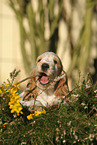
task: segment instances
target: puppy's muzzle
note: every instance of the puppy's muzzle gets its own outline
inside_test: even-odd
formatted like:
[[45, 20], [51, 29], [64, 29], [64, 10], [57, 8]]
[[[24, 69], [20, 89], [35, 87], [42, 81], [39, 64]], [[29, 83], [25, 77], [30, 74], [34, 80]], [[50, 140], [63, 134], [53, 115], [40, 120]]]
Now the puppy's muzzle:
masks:
[[45, 63], [43, 63], [41, 67], [44, 72], [46, 72], [48, 70], [49, 66], [49, 64]]

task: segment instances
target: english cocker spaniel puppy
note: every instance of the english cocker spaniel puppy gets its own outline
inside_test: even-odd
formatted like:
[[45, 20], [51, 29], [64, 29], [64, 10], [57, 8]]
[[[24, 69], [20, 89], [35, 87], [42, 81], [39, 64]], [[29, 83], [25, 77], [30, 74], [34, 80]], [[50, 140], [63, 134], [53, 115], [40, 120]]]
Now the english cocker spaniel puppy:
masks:
[[27, 86], [24, 92], [20, 94], [21, 101], [20, 102], [23, 106], [27, 106], [28, 107], [30, 111], [41, 110], [45, 107], [50, 107], [48, 106], [56, 105], [61, 102], [63, 97], [65, 97], [68, 93], [69, 92], [67, 82], [66, 74], [63, 69], [62, 63], [60, 59], [55, 53], [51, 52], [45, 52], [37, 58], [36, 62], [36, 66], [31, 75], [31, 78], [27, 85]]

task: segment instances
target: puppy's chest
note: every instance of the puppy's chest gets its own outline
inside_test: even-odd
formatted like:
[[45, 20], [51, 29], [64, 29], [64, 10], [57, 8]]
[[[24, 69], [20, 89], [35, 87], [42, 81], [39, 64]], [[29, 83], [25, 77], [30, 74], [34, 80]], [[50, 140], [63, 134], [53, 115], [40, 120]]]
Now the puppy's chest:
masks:
[[59, 98], [54, 95], [54, 91], [55, 90], [51, 89], [47, 91], [41, 91], [40, 89], [39, 94], [37, 97], [37, 101], [39, 101], [39, 103], [43, 106], [48, 107], [46, 106], [51, 106], [58, 103], [59, 102], [60, 102]]

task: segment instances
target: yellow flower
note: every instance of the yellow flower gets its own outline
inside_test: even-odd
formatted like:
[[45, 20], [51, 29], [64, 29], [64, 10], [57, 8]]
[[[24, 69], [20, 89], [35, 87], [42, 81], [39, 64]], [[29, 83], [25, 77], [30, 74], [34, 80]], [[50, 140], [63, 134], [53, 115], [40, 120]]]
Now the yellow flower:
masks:
[[5, 125], [9, 124], [6, 122], [3, 124], [3, 127], [5, 127]]
[[2, 125], [2, 129], [1, 127], [0, 131], [2, 134], [3, 129], [5, 126], [5, 125], [9, 124], [6, 122]]
[[0, 89], [0, 94], [2, 94], [2, 89]]
[[14, 83], [14, 87], [18, 87], [16, 88], [20, 89], [19, 85], [20, 85], [17, 80], [15, 85]]
[[37, 116], [41, 114], [46, 114], [46, 111], [45, 110], [41, 111], [37, 110], [36, 112], [35, 110], [35, 116]]
[[5, 87], [11, 86], [9, 85], [11, 84], [7, 84], [5, 81], [4, 83]]
[[24, 112], [20, 111], [21, 114], [24, 114], [22, 113]]
[[18, 95], [17, 90], [17, 88], [11, 88], [6, 91], [9, 92], [12, 96], [16, 95], [14, 96]]
[[36, 110], [34, 114], [31, 114], [27, 116], [28, 121], [29, 120], [33, 119], [33, 116], [37, 116], [41, 114], [46, 114], [46, 111], [44, 110], [42, 111]]
[[28, 121], [29, 120], [33, 119], [33, 116], [37, 116], [41, 114], [46, 114], [46, 111], [45, 110], [41, 111], [37, 110], [36, 109], [35, 114], [31, 114], [27, 116]]
[[29, 120], [33, 119], [33, 115], [35, 114], [31, 114], [27, 116], [28, 121]]
[[21, 106], [20, 101], [19, 94], [17, 93], [17, 89], [16, 88], [12, 88], [8, 90], [10, 93], [10, 100], [9, 105], [10, 107], [9, 108], [11, 109], [11, 113], [12, 113], [16, 112], [17, 114], [18, 116], [20, 112], [22, 114], [24, 113], [21, 111], [22, 109], [22, 104]]
[[10, 107], [9, 108], [11, 109], [11, 113], [12, 113], [16, 112], [17, 114], [18, 116], [20, 112], [22, 114], [24, 113], [21, 111], [22, 109], [22, 107], [20, 103], [19, 104], [19, 100], [17, 100], [17, 101], [12, 99], [10, 103], [9, 101], [9, 105]]
[[3, 129], [1, 127], [0, 131], [2, 134]]

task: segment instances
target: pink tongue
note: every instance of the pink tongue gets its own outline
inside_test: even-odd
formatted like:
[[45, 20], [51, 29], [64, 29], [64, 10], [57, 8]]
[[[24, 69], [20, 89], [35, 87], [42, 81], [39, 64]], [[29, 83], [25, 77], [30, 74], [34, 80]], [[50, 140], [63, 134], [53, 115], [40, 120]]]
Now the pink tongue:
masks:
[[47, 84], [49, 82], [49, 78], [46, 76], [42, 76], [40, 81], [41, 81], [42, 84]]

